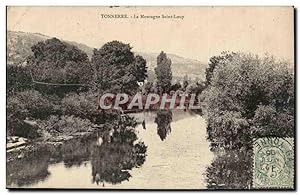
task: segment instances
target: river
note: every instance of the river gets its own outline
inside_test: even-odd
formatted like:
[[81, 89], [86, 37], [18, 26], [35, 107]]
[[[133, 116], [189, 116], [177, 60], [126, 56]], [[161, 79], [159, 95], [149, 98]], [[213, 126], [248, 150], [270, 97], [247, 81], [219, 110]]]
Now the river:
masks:
[[[110, 188], [143, 189], [205, 189], [207, 185], [205, 178], [205, 172], [207, 168], [212, 162], [214, 158], [214, 154], [209, 150], [209, 143], [206, 138], [206, 122], [201, 116], [187, 112], [179, 111], [172, 113], [170, 118], [166, 113], [160, 115], [157, 113], [141, 113], [132, 115], [139, 121], [145, 121], [144, 129], [142, 124], [138, 125], [135, 129], [138, 139], [135, 143], [142, 141], [147, 148], [145, 154], [134, 155], [137, 162], [125, 152], [131, 150], [129, 146], [120, 145], [110, 146], [103, 145], [97, 146], [96, 154], [90, 147], [90, 142], [96, 143], [94, 139], [87, 142], [74, 143], [69, 148], [63, 150], [66, 152], [71, 151], [68, 155], [64, 155], [63, 160], [56, 160], [54, 156], [44, 158], [37, 154], [40, 160], [33, 159], [22, 162], [23, 170], [16, 170], [17, 174], [16, 176], [13, 170], [8, 172], [8, 185], [12, 187], [47, 188]], [[36, 170], [32, 172], [23, 169], [33, 169]], [[132, 151], [138, 151], [135, 147]], [[79, 149], [74, 151], [74, 147]], [[141, 154], [142, 149], [138, 149]], [[93, 155], [90, 154], [92, 150]], [[121, 167], [117, 169], [114, 167]]]

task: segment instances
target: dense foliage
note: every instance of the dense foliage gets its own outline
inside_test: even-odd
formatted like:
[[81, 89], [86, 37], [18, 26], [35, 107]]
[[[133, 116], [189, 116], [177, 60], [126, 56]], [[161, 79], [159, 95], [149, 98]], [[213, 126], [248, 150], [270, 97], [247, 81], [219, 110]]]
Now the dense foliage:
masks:
[[113, 184], [120, 183], [125, 180], [128, 180], [131, 176], [129, 170], [135, 167], [139, 167], [143, 164], [145, 160], [147, 147], [143, 142], [139, 141], [137, 136], [135, 132], [135, 128], [137, 124], [134, 118], [126, 115], [125, 116], [116, 121], [112, 124], [113, 128], [113, 132], [111, 136], [110, 142], [105, 142], [100, 146], [94, 147], [91, 156], [92, 172], [93, 178], [93, 182], [96, 182], [98, 184], [101, 182], [108, 182]]
[[23, 91], [27, 90], [32, 89], [33, 85], [32, 80], [29, 69], [27, 67], [21, 66], [12, 65], [7, 67], [7, 94], [10, 95], [15, 95], [13, 94], [19, 91]]
[[163, 93], [167, 93], [170, 91], [172, 80], [172, 79], [171, 60], [167, 57], [166, 53], [162, 52], [161, 52], [157, 58], [157, 66], [155, 69], [155, 71], [157, 79], [157, 87], [158, 91], [161, 95]]
[[39, 128], [43, 130], [44, 136], [44, 138], [49, 139], [53, 137], [62, 135], [66, 136], [71, 135], [78, 132], [87, 132], [92, 130], [92, 126], [93, 124], [87, 119], [83, 119], [78, 117], [72, 116], [63, 116], [59, 117], [54, 115], [52, 115], [46, 120], [39, 120], [38, 123]]
[[[20, 65], [12, 65], [8, 66], [7, 113], [8, 111], [7, 126], [9, 135], [18, 135], [26, 137], [35, 138], [39, 136], [56, 136], [64, 133], [67, 134], [73, 133], [72, 128], [77, 131], [88, 130], [90, 126], [97, 124], [104, 123], [116, 119], [116, 113], [107, 113], [98, 111], [98, 97], [105, 92], [117, 92], [135, 93], [138, 89], [138, 83], [143, 82], [147, 77], [147, 69], [145, 59], [141, 56], [135, 56], [129, 44], [125, 44], [118, 41], [114, 41], [104, 44], [99, 50], [95, 49], [91, 62], [85, 52], [72, 45], [55, 38], [51, 38], [43, 42], [39, 42], [31, 47], [33, 55], [28, 56], [27, 63]], [[49, 133], [50, 129], [60, 133]], [[37, 120], [39, 129], [34, 125]]]
[[208, 189], [250, 189], [252, 185], [252, 169], [253, 171], [252, 164], [252, 155], [254, 154], [235, 151], [231, 151], [224, 154], [218, 155], [213, 161], [209, 167], [207, 167], [207, 176], [206, 180]]
[[210, 84], [203, 95], [205, 104], [207, 117], [209, 138], [213, 145], [223, 144], [225, 148], [239, 148], [248, 146], [253, 138], [268, 136], [294, 136], [294, 76], [286, 62], [278, 61], [271, 57], [260, 58], [249, 54], [239, 54], [228, 55], [224, 57], [222, 53], [221, 62], [216, 64]]
[[66, 93], [79, 90], [80, 91], [87, 90], [87, 86], [91, 81], [91, 76], [93, 73], [92, 67], [90, 64], [87, 54], [76, 47], [67, 43], [63, 42], [56, 38], [46, 40], [45, 42], [39, 42], [35, 45], [32, 48], [33, 55], [27, 58], [27, 65], [32, 77], [35, 82], [35, 89], [39, 91], [50, 95], [55, 94], [62, 97]]
[[28, 57], [28, 64], [31, 68], [32, 73], [35, 79], [35, 80], [56, 83], [73, 83], [86, 83], [89, 78], [91, 74], [91, 68], [87, 54], [80, 50], [76, 47], [67, 43], [63, 42], [56, 38], [46, 40], [45, 42], [40, 42], [32, 47], [33, 56]]
[[95, 49], [92, 58], [92, 65], [95, 71], [94, 76], [95, 85], [97, 90], [108, 91], [114, 93], [121, 92], [129, 94], [135, 93], [138, 88], [138, 82], [143, 82], [146, 77], [147, 77], [146, 72], [146, 61], [140, 56], [135, 57], [133, 52], [130, 50], [132, 49], [129, 44], [125, 44], [121, 42], [117, 41], [113, 41], [107, 43], [102, 46], [99, 50]]
[[[26, 119], [34, 118], [37, 119], [44, 119], [55, 112], [54, 108], [54, 104], [50, 101], [51, 100], [37, 91], [31, 90], [27, 91], [19, 92], [12, 96], [8, 97], [7, 102], [7, 129], [9, 135], [22, 135], [26, 137], [30, 137], [33, 133], [31, 132], [32, 128], [23, 122]], [[25, 135], [28, 134], [28, 136]]]

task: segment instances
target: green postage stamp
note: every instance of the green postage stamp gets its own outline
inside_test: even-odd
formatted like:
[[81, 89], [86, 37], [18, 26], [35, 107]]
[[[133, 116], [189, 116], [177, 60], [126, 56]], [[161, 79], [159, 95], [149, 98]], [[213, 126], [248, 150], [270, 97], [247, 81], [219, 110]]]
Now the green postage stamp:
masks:
[[253, 164], [253, 188], [271, 188], [275, 189], [282, 188], [293, 188], [294, 182], [294, 149], [293, 138], [276, 138], [278, 137], [271, 138], [265, 137], [267, 138], [260, 138], [255, 141], [253, 147], [254, 151]]

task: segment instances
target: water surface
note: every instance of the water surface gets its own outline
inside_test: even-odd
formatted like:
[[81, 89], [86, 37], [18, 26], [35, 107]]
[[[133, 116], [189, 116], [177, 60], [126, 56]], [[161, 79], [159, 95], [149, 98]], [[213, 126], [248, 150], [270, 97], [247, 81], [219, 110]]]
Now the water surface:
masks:
[[[207, 168], [211, 163], [214, 157], [213, 153], [209, 150], [209, 143], [206, 139], [206, 125], [205, 121], [201, 116], [192, 114], [187, 112], [175, 112], [171, 113], [166, 112], [162, 113], [144, 113], [134, 114], [135, 118], [140, 121], [145, 120], [145, 123], [137, 126], [135, 131], [139, 140], [134, 143], [124, 143], [95, 145], [96, 141], [95, 139], [73, 143], [63, 151], [67, 153], [61, 157], [44, 158], [40, 155], [33, 157], [29, 160], [22, 162], [23, 169], [13, 170], [8, 170], [8, 184], [13, 187], [52, 188], [116, 188], [143, 189], [147, 188], [166, 189], [183, 188], [194, 189], [203, 189], [207, 186], [205, 173]], [[147, 148], [143, 148], [142, 141]], [[36, 169], [30, 173], [29, 169]], [[7, 169], [13, 169], [9, 165]]]

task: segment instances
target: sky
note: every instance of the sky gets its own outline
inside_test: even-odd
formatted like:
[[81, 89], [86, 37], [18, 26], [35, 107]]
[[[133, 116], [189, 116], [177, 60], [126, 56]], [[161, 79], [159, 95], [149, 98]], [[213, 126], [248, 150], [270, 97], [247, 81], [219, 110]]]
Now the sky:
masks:
[[[294, 18], [293, 7], [115, 7], [111, 8], [107, 7], [9, 7], [7, 10], [7, 30], [37, 33], [85, 44], [91, 47], [99, 48], [108, 41], [117, 40], [128, 43], [132, 46], [134, 51], [157, 53], [163, 51], [185, 57], [199, 60], [206, 63], [210, 57], [218, 54], [223, 51], [250, 52], [254, 54], [263, 55], [266, 53], [273, 55], [280, 59], [286, 59], [293, 62], [294, 56]], [[127, 18], [102, 18], [102, 14], [127, 14]], [[179, 18], [133, 18], [142, 15], [149, 16], [175, 16]]]

